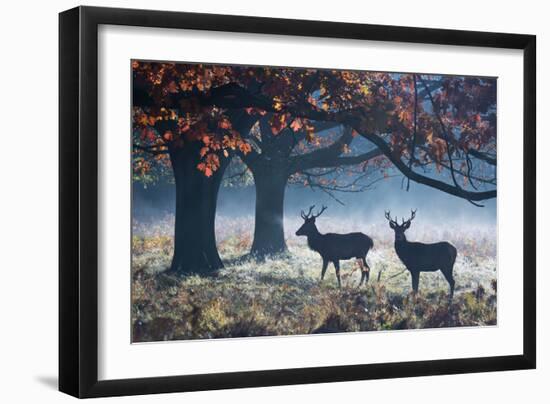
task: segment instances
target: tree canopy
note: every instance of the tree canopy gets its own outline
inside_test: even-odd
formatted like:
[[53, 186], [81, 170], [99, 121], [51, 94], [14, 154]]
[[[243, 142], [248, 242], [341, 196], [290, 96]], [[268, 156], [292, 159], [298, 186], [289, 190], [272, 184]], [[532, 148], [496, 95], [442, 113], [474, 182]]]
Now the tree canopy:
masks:
[[[316, 137], [317, 126], [328, 123], [348, 128], [348, 137], [362, 136], [373, 144], [371, 154], [383, 156], [389, 163], [386, 168], [395, 168], [409, 180], [421, 183], [473, 202], [496, 197], [496, 79], [492, 78], [296, 68], [284, 67], [230, 66], [132, 61], [134, 84], [133, 97], [134, 173], [137, 178], [151, 179], [171, 164], [167, 154], [192, 142], [200, 142], [198, 170], [209, 178], [220, 168], [220, 160], [238, 154], [245, 157], [254, 151], [254, 133], [243, 133], [234, 129], [235, 121], [245, 114], [262, 123], [264, 132], [267, 128], [273, 137], [294, 135], [297, 140], [303, 139], [311, 154], [331, 159], [324, 154], [330, 146], [321, 144]], [[336, 147], [346, 147], [336, 139]]]

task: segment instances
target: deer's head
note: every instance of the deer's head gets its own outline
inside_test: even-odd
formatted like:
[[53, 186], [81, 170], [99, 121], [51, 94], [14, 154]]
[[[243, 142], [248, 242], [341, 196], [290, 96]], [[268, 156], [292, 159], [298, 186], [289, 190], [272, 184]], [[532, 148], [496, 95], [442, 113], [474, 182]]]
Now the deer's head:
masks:
[[410, 226], [412, 221], [415, 217], [416, 213], [416, 210], [411, 210], [411, 216], [408, 220], [402, 219], [402, 223], [398, 225], [397, 216], [394, 221], [390, 215], [390, 211], [385, 212], [385, 216], [389, 223], [390, 228], [394, 229], [395, 235], [395, 241], [401, 241], [406, 240], [405, 232]]
[[325, 211], [327, 207], [323, 206], [321, 210], [316, 214], [311, 213], [316, 205], [310, 206], [309, 213], [305, 214], [304, 211], [301, 211], [301, 216], [304, 221], [303, 225], [297, 230], [296, 235], [301, 236], [303, 235], [308, 236], [316, 233], [317, 229], [315, 223], [315, 219], [321, 215]]

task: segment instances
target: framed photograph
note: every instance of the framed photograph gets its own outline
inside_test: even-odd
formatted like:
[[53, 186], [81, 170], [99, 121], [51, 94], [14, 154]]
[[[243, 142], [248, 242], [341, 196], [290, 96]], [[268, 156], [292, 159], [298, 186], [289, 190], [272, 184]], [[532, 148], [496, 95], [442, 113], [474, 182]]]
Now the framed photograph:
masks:
[[535, 36], [524, 35], [156, 11], [80, 7], [60, 13], [60, 258], [59, 389], [78, 398], [525, 369], [536, 368], [535, 213]]

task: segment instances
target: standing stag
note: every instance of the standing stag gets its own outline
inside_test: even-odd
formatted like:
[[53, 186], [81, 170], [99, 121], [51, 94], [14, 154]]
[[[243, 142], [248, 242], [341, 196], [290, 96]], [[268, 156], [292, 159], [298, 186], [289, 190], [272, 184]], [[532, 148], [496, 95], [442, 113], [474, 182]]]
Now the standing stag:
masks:
[[341, 288], [340, 271], [339, 261], [356, 258], [361, 268], [361, 274], [360, 287], [364, 281], [368, 282], [370, 269], [366, 261], [367, 252], [373, 247], [373, 240], [368, 236], [359, 232], [344, 234], [337, 234], [333, 233], [321, 234], [318, 230], [315, 224], [315, 220], [327, 209], [325, 205], [316, 215], [311, 213], [315, 205], [312, 205], [306, 215], [302, 210], [300, 215], [304, 220], [304, 224], [300, 227], [296, 233], [297, 237], [303, 235], [307, 237], [308, 246], [321, 255], [323, 262], [321, 276], [321, 280], [323, 280], [329, 262], [333, 263], [335, 268], [338, 285]]
[[440, 242], [431, 244], [427, 244], [418, 242], [410, 242], [406, 240], [405, 231], [411, 226], [411, 221], [415, 218], [416, 210], [411, 210], [411, 217], [406, 222], [403, 217], [401, 226], [397, 222], [397, 216], [395, 221], [391, 219], [390, 212], [385, 212], [385, 216], [395, 233], [395, 250], [400, 259], [412, 275], [412, 287], [415, 295], [418, 291], [420, 271], [431, 272], [441, 270], [450, 287], [450, 300], [453, 297], [455, 282], [453, 278], [453, 268], [457, 254], [456, 248], [448, 242]]

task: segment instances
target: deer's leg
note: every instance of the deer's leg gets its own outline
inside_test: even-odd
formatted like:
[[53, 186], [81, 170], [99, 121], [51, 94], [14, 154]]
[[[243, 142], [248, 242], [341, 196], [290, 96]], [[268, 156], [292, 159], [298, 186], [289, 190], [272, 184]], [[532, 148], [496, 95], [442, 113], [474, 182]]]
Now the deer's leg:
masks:
[[340, 270], [339, 260], [338, 260], [333, 261], [333, 262], [335, 269], [338, 285], [338, 287], [341, 287]]
[[449, 284], [450, 290], [450, 294], [449, 298], [452, 299], [454, 294], [455, 281], [454, 280], [452, 273], [452, 267], [449, 271], [449, 269], [442, 269], [442, 272], [444, 276]]
[[328, 260], [327, 260], [323, 258], [322, 270], [321, 275], [321, 282], [324, 279], [325, 273], [327, 269], [328, 265]]
[[365, 257], [362, 257], [362, 262], [364, 266], [365, 268], [366, 266], [366, 271], [369, 272], [370, 270], [369, 264], [368, 266], [366, 259], [366, 255]]
[[357, 261], [359, 264], [359, 265], [361, 272], [361, 279], [359, 285], [360, 286], [362, 285], [365, 277], [365, 269], [363, 263], [360, 259], [357, 259]]
[[416, 295], [418, 293], [419, 281], [419, 277], [420, 273], [416, 271], [410, 271], [411, 273], [412, 281], [412, 285], [413, 293]]
[[370, 269], [369, 265], [368, 265], [366, 260], [366, 256], [364, 257], [362, 257], [363, 268], [364, 274], [365, 272], [366, 283], [367, 283], [369, 279]]
[[360, 287], [363, 283], [363, 281], [365, 281], [365, 285], [368, 281], [369, 277], [369, 268], [364, 259], [365, 258], [358, 258], [358, 260], [361, 270], [361, 280], [359, 285]]

